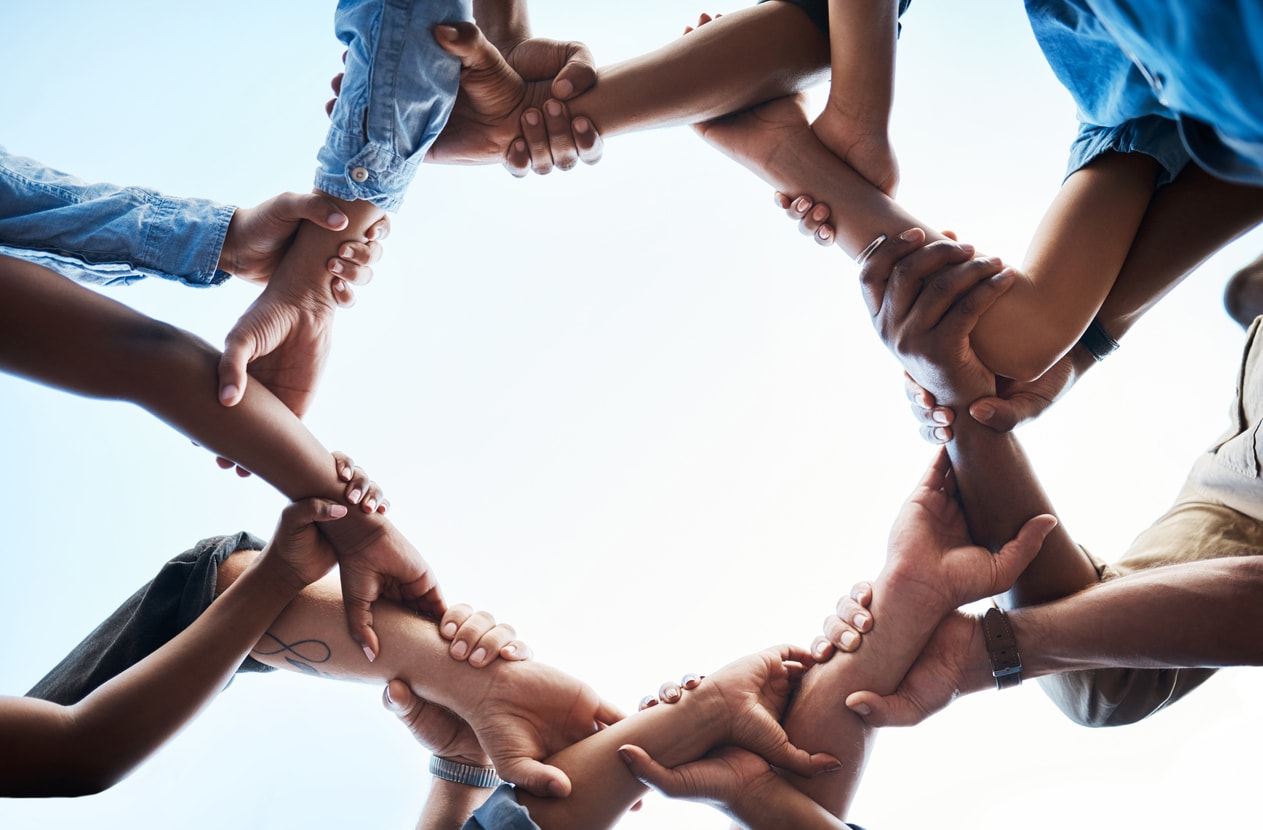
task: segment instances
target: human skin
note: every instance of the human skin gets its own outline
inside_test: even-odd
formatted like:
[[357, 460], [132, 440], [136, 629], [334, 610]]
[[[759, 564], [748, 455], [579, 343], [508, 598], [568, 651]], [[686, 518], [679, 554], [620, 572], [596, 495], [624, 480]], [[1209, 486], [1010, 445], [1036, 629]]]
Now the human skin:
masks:
[[[34, 264], [0, 257], [0, 280], [5, 285], [6, 301], [0, 309], [0, 369], [80, 395], [133, 402], [180, 430], [199, 444], [257, 474], [293, 500], [313, 496], [341, 501], [347, 488], [332, 456], [281, 401], [260, 384], [252, 384], [237, 407], [221, 407], [215, 400], [220, 353], [193, 335], [152, 319]], [[346, 519], [324, 529], [338, 556], [342, 581], [347, 600], [347, 624], [366, 654], [377, 652], [371, 603], [383, 594], [402, 600], [418, 611], [440, 616], [445, 608], [433, 571], [415, 549], [381, 513], [353, 510]]]
[[225, 593], [189, 627], [145, 659], [105, 683], [76, 704], [64, 706], [32, 698], [0, 698], [0, 796], [77, 796], [101, 792], [121, 780], [199, 712], [224, 686], [256, 641], [291, 599], [334, 564], [333, 553], [316, 529], [315, 522], [327, 522], [347, 516], [347, 507], [328, 500], [310, 499], [286, 508], [274, 539]]

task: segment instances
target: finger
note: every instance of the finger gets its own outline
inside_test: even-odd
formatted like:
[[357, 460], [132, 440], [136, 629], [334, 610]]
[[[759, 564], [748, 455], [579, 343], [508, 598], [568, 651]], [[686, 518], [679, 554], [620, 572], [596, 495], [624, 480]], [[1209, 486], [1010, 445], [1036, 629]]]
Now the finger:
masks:
[[[1005, 268], [997, 257], [971, 261], [940, 276], [947, 285], [946, 291], [959, 297], [944, 314], [945, 333], [956, 335], [962, 339], [971, 333], [984, 313], [1005, 293], [1015, 284], [1016, 274], [1011, 268]], [[934, 279], [926, 290], [937, 290], [939, 279]], [[967, 276], [954, 277], [956, 271], [964, 272]], [[961, 288], [971, 284], [972, 288]]]
[[479, 640], [496, 626], [495, 619], [487, 612], [479, 610], [469, 615], [458, 629], [449, 651], [451, 657], [462, 662], [469, 659]]
[[605, 700], [601, 699], [598, 704], [596, 716], [596, 720], [600, 723], [606, 725], [610, 725], [619, 722], [625, 718], [625, 714], [620, 708]]
[[674, 798], [694, 796], [696, 788], [690, 785], [692, 779], [681, 772], [664, 767], [651, 758], [642, 748], [632, 745], [624, 745], [618, 749], [619, 756], [633, 776], [647, 786], [659, 792], [665, 796]]
[[461, 59], [462, 67], [468, 70], [492, 72], [511, 71], [500, 52], [486, 38], [481, 30], [473, 23], [463, 21], [438, 25], [434, 29], [435, 40], [443, 50]]
[[685, 690], [692, 690], [697, 688], [700, 684], [703, 678], [695, 673], [690, 672], [682, 676], [680, 683], [681, 687]]
[[1036, 399], [1032, 396], [1020, 395], [1010, 399], [1005, 399], [996, 397], [984, 398], [974, 402], [969, 409], [970, 415], [980, 423], [996, 431], [1003, 432], [1011, 431], [1021, 424], [1038, 416], [1047, 405], [1046, 401]]
[[279, 534], [296, 534], [315, 523], [334, 521], [347, 515], [346, 506], [328, 499], [313, 497], [290, 503], [282, 512], [278, 530]]
[[818, 636], [813, 639], [810, 648], [816, 663], [820, 663], [827, 662], [836, 653], [836, 649], [826, 636]]
[[645, 695], [638, 704], [638, 711], [643, 711], [658, 705], [659, 701], [657, 695]]
[[775, 205], [782, 210], [788, 210], [793, 200], [791, 197], [779, 191], [774, 191], [773, 197]]
[[664, 703], [669, 704], [673, 704], [679, 702], [683, 696], [683, 692], [679, 684], [674, 681], [667, 681], [660, 685], [658, 692], [658, 699]]
[[584, 116], [577, 116], [572, 122], [573, 133], [579, 158], [582, 162], [588, 165], [596, 164], [603, 156], [603, 139], [590, 120]]
[[904, 726], [912, 726], [924, 720], [929, 714], [909, 700], [897, 694], [883, 697], [869, 691], [859, 691], [851, 694], [846, 698], [845, 705], [871, 727]]
[[851, 623], [841, 616], [832, 615], [825, 618], [822, 628], [825, 639], [839, 651], [846, 653], [854, 652], [859, 646], [861, 641], [861, 635]]
[[525, 139], [517, 138], [511, 143], [503, 161], [503, 165], [508, 172], [516, 178], [524, 178], [530, 171], [530, 155]]
[[351, 476], [344, 491], [344, 500], [351, 505], [363, 505], [365, 495], [370, 485], [371, 481], [363, 469], [357, 466], [353, 466]]
[[486, 666], [502, 655], [502, 649], [510, 643], [515, 641], [516, 633], [512, 626], [504, 623], [500, 623], [494, 626], [479, 638], [473, 646], [469, 659], [470, 664], [476, 667]]
[[344, 566], [340, 571], [348, 633], [361, 648], [369, 662], [373, 662], [380, 650], [380, 644], [373, 627], [372, 603], [381, 595], [381, 587], [378, 583], [376, 575], [356, 573]]
[[904, 372], [904, 385], [906, 398], [918, 409], [929, 410], [934, 408], [937, 402], [935, 397], [916, 382], [909, 373]]
[[554, 797], [559, 798], [569, 796], [571, 789], [571, 782], [564, 772], [558, 768], [529, 758], [513, 758], [505, 762], [502, 769], [499, 763], [496, 770], [505, 781], [521, 787], [528, 792], [539, 797]]
[[422, 700], [416, 697], [407, 683], [398, 679], [393, 679], [384, 687], [382, 698], [383, 706], [402, 720], [409, 720], [414, 710]]
[[333, 231], [338, 231], [347, 227], [349, 220], [336, 203], [326, 196], [314, 193], [306, 194], [287, 193], [277, 197], [276, 208], [279, 217], [291, 221], [305, 219], [323, 228]]
[[220, 360], [218, 369], [219, 383], [219, 402], [225, 406], [234, 406], [243, 398], [247, 383], [247, 363], [255, 356], [253, 346], [249, 339], [238, 334], [235, 328], [228, 336], [225, 348]]
[[365, 236], [371, 242], [376, 242], [380, 243], [389, 237], [391, 230], [390, 216], [386, 213], [367, 229]]
[[808, 667], [813, 664], [814, 658], [810, 650], [804, 647], [792, 644], [783, 644], [775, 648], [779, 655], [782, 664], [792, 663], [796, 662]]
[[891, 270], [885, 301], [895, 320], [916, 321], [921, 328], [928, 330], [939, 322], [963, 292], [978, 281], [999, 271], [1002, 265], [997, 259], [984, 259], [974, 260], [964, 255], [960, 245], [947, 240], [936, 240], [914, 251], [895, 264]]
[[523, 661], [533, 659], [533, 650], [526, 642], [515, 639], [505, 645], [500, 650], [500, 658], [510, 661]]
[[339, 480], [345, 482], [349, 482], [353, 479], [354, 463], [351, 457], [344, 452], [336, 450], [331, 453]]
[[567, 63], [557, 75], [551, 86], [551, 93], [559, 100], [566, 101], [593, 88], [597, 81], [597, 76], [594, 59], [587, 46], [581, 43], [571, 43]]
[[559, 170], [568, 171], [578, 164], [578, 151], [572, 131], [569, 112], [565, 105], [559, 101], [551, 99], [545, 102], [543, 110], [545, 126], [548, 138], [552, 162]]
[[227, 470], [231, 469], [236, 466], [232, 460], [218, 455], [215, 460], [216, 464], [222, 469]]
[[439, 633], [446, 640], [454, 640], [462, 624], [473, 615], [474, 611], [473, 607], [465, 603], [459, 603], [448, 608], [439, 621]]
[[347, 281], [340, 278], [334, 278], [331, 283], [331, 289], [335, 303], [340, 308], [349, 308], [354, 307], [356, 300], [355, 293]]
[[375, 481], [370, 479], [367, 484], [362, 502], [362, 506], [365, 513], [371, 513], [376, 512], [381, 504], [385, 502], [383, 489], [380, 484]]
[[[905, 259], [922, 248], [926, 241], [925, 232], [919, 228], [912, 228], [895, 237], [883, 240], [861, 263], [860, 278], [864, 300], [871, 316], [875, 317], [882, 311], [887, 300], [888, 282], [894, 279], [896, 265], [903, 264], [905, 271], [910, 266], [917, 264], [916, 260], [905, 263]], [[956, 261], [964, 261], [973, 255], [973, 246], [957, 245]], [[929, 263], [932, 267], [919, 273], [920, 278], [949, 263], [945, 260], [939, 264]], [[946, 253], [946, 245], [940, 245], [937, 250], [941, 259]]]
[[1025, 523], [1014, 538], [1001, 547], [992, 559], [996, 574], [996, 582], [992, 587], [991, 594], [997, 594], [1009, 590], [1020, 575], [1039, 552], [1046, 538], [1058, 524], [1058, 520], [1050, 514], [1041, 514], [1030, 519]]
[[787, 217], [796, 222], [800, 223], [814, 205], [813, 201], [809, 196], [801, 195], [794, 199], [786, 210]]
[[523, 112], [520, 123], [523, 136], [526, 142], [531, 161], [530, 169], [538, 175], [547, 175], [553, 169], [553, 161], [547, 131], [542, 114], [538, 109], [528, 108]]

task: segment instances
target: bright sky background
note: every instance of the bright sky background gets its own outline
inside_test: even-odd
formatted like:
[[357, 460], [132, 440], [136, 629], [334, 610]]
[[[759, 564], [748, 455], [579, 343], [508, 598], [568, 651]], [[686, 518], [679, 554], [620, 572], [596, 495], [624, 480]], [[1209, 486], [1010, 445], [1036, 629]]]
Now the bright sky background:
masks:
[[[847, 258], [799, 237], [763, 184], [681, 128], [613, 139], [599, 167], [516, 182], [499, 168], [423, 168], [360, 306], [340, 315], [333, 357], [309, 426], [328, 446], [347, 450], [388, 488], [394, 519], [438, 569], [447, 594], [512, 621], [542, 659], [580, 676], [627, 709], [666, 678], [702, 671], [777, 641], [809, 642], [838, 595], [880, 569], [888, 524], [930, 457], [906, 411], [898, 369], [870, 330]], [[0, 4], [2, 144], [81, 176], [249, 206], [283, 190], [307, 190], [325, 123], [322, 107], [341, 52], [331, 33], [332, 2], [125, 3]], [[266, 484], [221, 473], [206, 453], [139, 410], [0, 378], [7, 511], [0, 599], [0, 692], [21, 694], [167, 559], [202, 537], [245, 529], [267, 535], [285, 501]], [[1012, 693], [974, 695], [918, 729], [883, 733], [851, 817], [872, 829], [942, 827], [1104, 828], [1185, 823], [1232, 828], [1254, 811], [1252, 767], [1236, 762], [1245, 735], [1260, 735], [1258, 672], [1226, 671], [1188, 701], [1134, 728], [1094, 732], [1069, 724], [1032, 683]], [[0, 802], [0, 828], [410, 827], [427, 792], [426, 756], [379, 706], [377, 688], [274, 675], [243, 678], [136, 775], [102, 796], [77, 800]], [[1015, 262], [1060, 181], [1075, 111], [1040, 57], [1018, 2], [918, 3], [905, 16], [893, 133], [904, 172], [900, 200], [916, 215]], [[1192, 459], [1221, 431], [1242, 338], [1219, 304], [1224, 279], [1263, 247], [1257, 232], [1219, 255], [1129, 335], [1122, 350], [1022, 437], [1069, 528], [1087, 546], [1111, 559], [1171, 501]], [[676, 36], [702, 9], [681, 0], [644, 0], [631, 8], [566, 0], [534, 0], [537, 34], [586, 40], [603, 64], [645, 52]], [[218, 343], [254, 292], [244, 283], [202, 293], [156, 282], [110, 295]], [[653, 798], [627, 828], [725, 827], [718, 813]]]

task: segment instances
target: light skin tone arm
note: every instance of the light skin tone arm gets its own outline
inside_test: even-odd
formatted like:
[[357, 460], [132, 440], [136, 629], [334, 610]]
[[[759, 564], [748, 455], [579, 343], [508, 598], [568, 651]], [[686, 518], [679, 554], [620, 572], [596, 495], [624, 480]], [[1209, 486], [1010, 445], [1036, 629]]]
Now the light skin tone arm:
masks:
[[[340, 501], [351, 478], [287, 408], [261, 384], [253, 384], [239, 405], [231, 408], [219, 407], [214, 400], [219, 353], [196, 337], [152, 319], [40, 267], [17, 260], [0, 257], [0, 279], [5, 287], [6, 302], [0, 309], [0, 369], [81, 395], [129, 401], [141, 406], [217, 454], [230, 459], [262, 477], [291, 499], [317, 496]], [[354, 509], [346, 519], [325, 529], [337, 552], [348, 608], [347, 623], [365, 650], [377, 651], [370, 603], [383, 593], [400, 599], [420, 610], [440, 616], [445, 607], [432, 572], [421, 556], [383, 515]]]
[[121, 780], [203, 708], [223, 688], [260, 635], [302, 587], [332, 567], [334, 557], [312, 523], [346, 516], [347, 507], [325, 500], [312, 499], [290, 506], [284, 513], [275, 538], [254, 564], [186, 630], [141, 662], [102, 685], [77, 704], [64, 706], [30, 698], [0, 698], [0, 794], [7, 796], [74, 796], [101, 792]]

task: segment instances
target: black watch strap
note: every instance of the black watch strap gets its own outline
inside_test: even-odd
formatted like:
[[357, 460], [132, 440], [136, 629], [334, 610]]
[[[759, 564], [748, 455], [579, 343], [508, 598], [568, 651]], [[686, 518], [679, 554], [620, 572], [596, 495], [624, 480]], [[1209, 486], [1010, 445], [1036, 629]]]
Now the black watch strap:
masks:
[[991, 608], [983, 615], [982, 626], [989, 658], [998, 690], [1020, 685], [1022, 665], [1012, 628], [1006, 614], [998, 608]]

